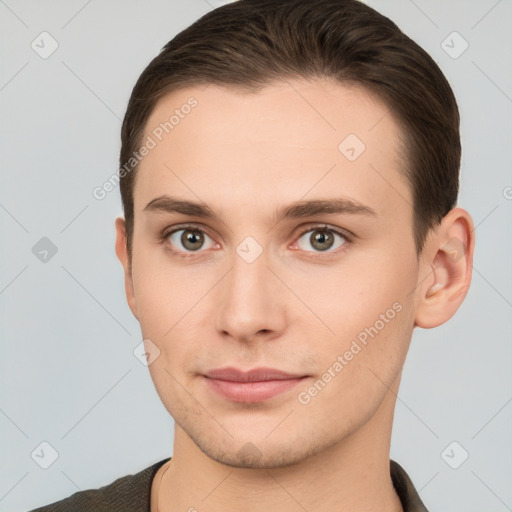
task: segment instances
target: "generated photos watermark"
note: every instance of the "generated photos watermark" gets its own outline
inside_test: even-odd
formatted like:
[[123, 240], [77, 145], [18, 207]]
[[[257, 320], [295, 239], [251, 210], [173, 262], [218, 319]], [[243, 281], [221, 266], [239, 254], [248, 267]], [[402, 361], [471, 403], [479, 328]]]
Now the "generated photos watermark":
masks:
[[161, 123], [152, 130], [151, 134], [147, 136], [143, 144], [139, 147], [138, 151], [134, 151], [128, 160], [119, 168], [118, 172], [113, 174], [102, 184], [94, 188], [92, 192], [93, 197], [98, 200], [102, 200], [119, 185], [121, 179], [134, 170], [137, 166], [163, 139], [191, 113], [193, 108], [197, 107], [198, 103], [197, 99], [192, 96], [186, 100], [188, 101], [175, 110], [167, 121]]
[[333, 363], [322, 375], [315, 383], [306, 390], [299, 393], [297, 399], [303, 405], [307, 405], [345, 368], [354, 358], [358, 354], [368, 345], [369, 340], [374, 338], [402, 311], [403, 307], [401, 303], [395, 302], [386, 312], [379, 315], [379, 319], [374, 322], [374, 324], [362, 330], [352, 341], [349, 349], [344, 352], [343, 355], [338, 355], [336, 359]]

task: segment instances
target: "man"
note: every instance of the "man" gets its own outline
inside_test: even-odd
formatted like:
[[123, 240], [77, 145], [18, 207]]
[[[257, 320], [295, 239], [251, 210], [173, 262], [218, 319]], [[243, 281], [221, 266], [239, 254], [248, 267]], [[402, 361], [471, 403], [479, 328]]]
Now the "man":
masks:
[[84, 491], [40, 510], [209, 511], [427, 511], [405, 470], [389, 458], [393, 414], [403, 366], [415, 326], [432, 329], [453, 317], [470, 286], [474, 239], [471, 215], [456, 205], [460, 159], [459, 115], [453, 92], [435, 62], [388, 19], [356, 0], [241, 0], [210, 12], [171, 40], [143, 72], [133, 90], [123, 124], [119, 175], [125, 216], [116, 219], [116, 252], [123, 266], [128, 304], [141, 326], [151, 376], [163, 404], [175, 420], [174, 455], [98, 490]]

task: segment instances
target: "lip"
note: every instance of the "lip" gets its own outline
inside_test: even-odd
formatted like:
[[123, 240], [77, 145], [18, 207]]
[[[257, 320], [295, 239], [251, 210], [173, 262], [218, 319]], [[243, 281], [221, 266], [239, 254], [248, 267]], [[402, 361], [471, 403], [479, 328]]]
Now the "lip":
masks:
[[204, 376], [207, 384], [211, 389], [229, 400], [239, 402], [261, 402], [288, 391], [294, 387], [307, 377], [306, 375], [300, 375], [288, 373], [278, 369], [262, 367], [252, 369], [248, 371], [243, 371], [233, 367], [228, 367], [209, 371]]
[[257, 382], [275, 380], [283, 380], [296, 379], [305, 376], [300, 374], [291, 374], [278, 369], [266, 367], [261, 367], [255, 368], [245, 371], [232, 367], [225, 367], [211, 370], [205, 374], [206, 377], [220, 380], [236, 382]]

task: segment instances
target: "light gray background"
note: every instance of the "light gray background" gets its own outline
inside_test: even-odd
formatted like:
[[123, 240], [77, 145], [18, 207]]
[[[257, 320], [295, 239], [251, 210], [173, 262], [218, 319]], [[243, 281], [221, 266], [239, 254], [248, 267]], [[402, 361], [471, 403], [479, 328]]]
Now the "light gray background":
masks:
[[[61, 499], [80, 489], [96, 488], [172, 455], [173, 422], [158, 399], [146, 367], [132, 353], [141, 340], [139, 327], [126, 304], [121, 267], [114, 253], [114, 219], [121, 211], [118, 189], [99, 202], [91, 193], [117, 170], [121, 121], [132, 88], [141, 71], [167, 41], [201, 15], [224, 2], [209, 0], [116, 0], [28, 1], [0, 0], [1, 65], [0, 69], [1, 147], [0, 219], [2, 238], [0, 277], [2, 392], [0, 402], [1, 453], [0, 511], [22, 511]], [[417, 330], [405, 368], [397, 404], [391, 456], [405, 467], [430, 510], [503, 512], [512, 509], [512, 380], [511, 371], [512, 293], [511, 274], [512, 144], [512, 3], [505, 1], [372, 0], [368, 3], [388, 16], [432, 55], [452, 84], [460, 105], [463, 146], [460, 204], [474, 217], [477, 243], [472, 286], [464, 304], [451, 321], [435, 330]], [[30, 455], [45, 440], [58, 452], [58, 459], [47, 469], [42, 469]], [[30, 46], [46, 30], [60, 45], [48, 59], [41, 58]], [[441, 43], [456, 30], [470, 45], [457, 59], [447, 54]], [[59, 251], [44, 264], [31, 251], [40, 238], [49, 237]], [[452, 469], [440, 454], [453, 441], [459, 443], [449, 454], [456, 463], [466, 449], [470, 457], [457, 469]], [[455, 36], [445, 42], [457, 54], [464, 42]]]

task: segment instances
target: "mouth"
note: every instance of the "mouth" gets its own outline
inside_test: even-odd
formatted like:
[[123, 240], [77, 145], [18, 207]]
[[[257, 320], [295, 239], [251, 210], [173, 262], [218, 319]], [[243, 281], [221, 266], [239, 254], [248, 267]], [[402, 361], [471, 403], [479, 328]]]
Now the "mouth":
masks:
[[257, 368], [247, 371], [243, 371], [233, 367], [229, 367], [210, 371], [204, 375], [206, 382], [210, 389], [226, 399], [237, 402], [244, 402], [249, 403], [262, 402], [292, 389], [305, 379], [309, 377], [308, 375], [292, 374], [278, 369], [270, 368]]

